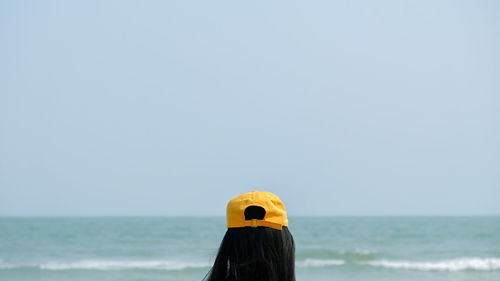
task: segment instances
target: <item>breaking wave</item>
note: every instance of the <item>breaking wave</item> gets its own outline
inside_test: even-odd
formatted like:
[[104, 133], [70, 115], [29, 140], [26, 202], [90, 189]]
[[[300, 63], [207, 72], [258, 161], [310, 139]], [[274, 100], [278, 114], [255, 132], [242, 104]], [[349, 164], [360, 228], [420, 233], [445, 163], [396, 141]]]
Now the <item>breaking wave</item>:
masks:
[[67, 263], [61, 262], [51, 262], [39, 264], [26, 265], [4, 264], [0, 264], [0, 269], [13, 269], [18, 268], [33, 267], [45, 270], [60, 270], [58, 271], [67, 270], [125, 270], [132, 269], [155, 270], [182, 270], [190, 268], [203, 268], [211, 266], [211, 264], [204, 262], [191, 262], [169, 261], [164, 260], [148, 261], [126, 261], [104, 260], [85, 260]]
[[394, 269], [403, 269], [423, 271], [455, 271], [472, 270], [485, 271], [500, 270], [500, 258], [459, 258], [461, 259], [444, 260], [440, 261], [428, 262], [400, 261], [378, 260], [366, 262], [364, 263], [373, 266]]
[[346, 264], [344, 260], [330, 259], [304, 259], [306, 260], [298, 261], [296, 262], [296, 266], [301, 267], [317, 267], [334, 266]]
[[[421, 261], [387, 260], [352, 261], [341, 259], [326, 259], [308, 258], [296, 261], [296, 266], [302, 268], [328, 267], [349, 266], [366, 266], [397, 270], [436, 271], [463, 271], [467, 270], [474, 271], [489, 271], [500, 270], [500, 258], [482, 258], [475, 257], [471, 258], [463, 258], [435, 261]], [[49, 262], [37, 264], [16, 264], [6, 263], [0, 260], [0, 270], [31, 269], [47, 270], [54, 271], [77, 270], [159, 270], [172, 271], [209, 268], [213, 264], [206, 262], [193, 262], [162, 260], [140, 261], [100, 260], [86, 260], [71, 262]]]
[[341, 260], [349, 261], [364, 260], [370, 260], [376, 257], [376, 253], [375, 251], [359, 249], [353, 250], [339, 250], [317, 249], [311, 249], [309, 250], [302, 250], [296, 252], [296, 258], [301, 259], [311, 259], [311, 258], [315, 259], [334, 260], [334, 259]]
[[53, 270], [69, 270], [73, 269], [100, 270], [113, 270], [136, 269], [161, 270], [181, 270], [189, 268], [198, 268], [209, 267], [210, 264], [202, 262], [190, 262], [168, 261], [104, 261], [89, 260], [85, 261], [82, 261], [70, 263], [49, 263], [40, 265], [40, 269]]

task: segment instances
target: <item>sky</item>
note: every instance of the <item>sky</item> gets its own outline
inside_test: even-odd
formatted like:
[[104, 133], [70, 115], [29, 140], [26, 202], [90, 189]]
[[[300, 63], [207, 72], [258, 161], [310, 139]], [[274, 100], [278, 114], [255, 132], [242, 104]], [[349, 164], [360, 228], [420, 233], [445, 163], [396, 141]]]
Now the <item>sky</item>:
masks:
[[500, 5], [498, 1], [129, 1], [2, 1], [0, 7], [0, 216], [224, 216], [227, 202], [234, 196], [252, 190], [272, 191], [282, 199], [290, 216], [397, 215], [500, 215]]

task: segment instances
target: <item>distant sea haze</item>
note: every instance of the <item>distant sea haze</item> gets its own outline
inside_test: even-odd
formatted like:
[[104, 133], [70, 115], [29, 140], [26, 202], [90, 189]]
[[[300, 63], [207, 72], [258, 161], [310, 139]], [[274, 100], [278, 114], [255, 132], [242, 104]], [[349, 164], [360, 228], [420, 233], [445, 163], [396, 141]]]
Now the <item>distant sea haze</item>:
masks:
[[[210, 268], [221, 240], [226, 230], [224, 218], [131, 218], [0, 218], [0, 280], [18, 281], [23, 280], [170, 280], [174, 281], [201, 280]], [[297, 280], [392, 280], [396, 281], [407, 280], [500, 280], [500, 217], [374, 217], [290, 218], [290, 230], [294, 236], [296, 244], [296, 268]]]

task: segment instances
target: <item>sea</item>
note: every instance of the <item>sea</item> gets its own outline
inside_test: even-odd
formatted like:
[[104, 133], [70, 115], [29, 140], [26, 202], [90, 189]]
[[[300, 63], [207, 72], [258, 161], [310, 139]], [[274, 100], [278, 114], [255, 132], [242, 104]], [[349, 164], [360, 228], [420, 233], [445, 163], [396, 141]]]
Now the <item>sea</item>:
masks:
[[[5, 281], [146, 281], [201, 281], [210, 269], [226, 229], [224, 217], [87, 217], [27, 218], [1, 217], [0, 222], [0, 280]], [[289, 229], [294, 237], [296, 246], [296, 280], [301, 281], [342, 280], [348, 281], [476, 281], [480, 280], [500, 281], [500, 216], [486, 216], [482, 217], [289, 217]]]

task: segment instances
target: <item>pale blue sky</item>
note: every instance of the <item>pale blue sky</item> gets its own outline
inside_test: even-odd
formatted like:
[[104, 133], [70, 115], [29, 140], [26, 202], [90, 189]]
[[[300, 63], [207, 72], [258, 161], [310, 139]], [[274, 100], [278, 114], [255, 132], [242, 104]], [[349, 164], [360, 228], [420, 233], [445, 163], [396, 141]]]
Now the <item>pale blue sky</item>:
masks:
[[0, 215], [224, 215], [227, 201], [235, 195], [255, 189], [272, 191], [283, 199], [290, 215], [391, 215], [500, 214], [500, 4], [496, 1], [11, 1], [2, 0], [0, 10]]

